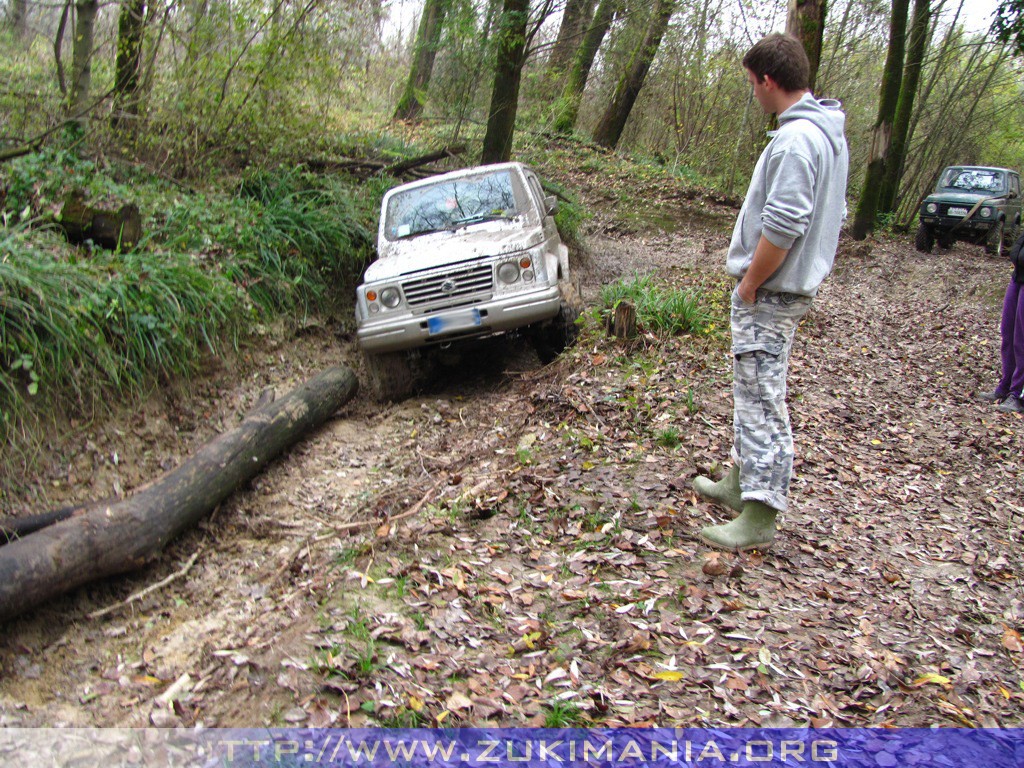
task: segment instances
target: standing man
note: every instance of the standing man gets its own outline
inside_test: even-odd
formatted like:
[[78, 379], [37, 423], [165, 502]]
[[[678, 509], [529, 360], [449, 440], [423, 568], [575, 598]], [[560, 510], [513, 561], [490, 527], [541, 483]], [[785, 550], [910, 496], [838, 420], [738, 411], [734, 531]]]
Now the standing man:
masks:
[[788, 360], [797, 326], [811, 304], [819, 286], [832, 269], [841, 226], [846, 217], [845, 195], [848, 171], [848, 152], [844, 134], [845, 116], [838, 101], [815, 99], [808, 89], [809, 63], [801, 43], [789, 35], [771, 34], [753, 46], [742, 61], [757, 100], [766, 113], [778, 115], [779, 127], [759, 158], [733, 232], [727, 258], [727, 272], [738, 281], [731, 300], [732, 353], [734, 357], [734, 419], [733, 466], [727, 476], [718, 482], [699, 476], [693, 484], [698, 494], [722, 503], [741, 513], [731, 523], [703, 528], [701, 538], [713, 546], [736, 551], [767, 547], [775, 536], [775, 516], [787, 508], [794, 452], [786, 399]]

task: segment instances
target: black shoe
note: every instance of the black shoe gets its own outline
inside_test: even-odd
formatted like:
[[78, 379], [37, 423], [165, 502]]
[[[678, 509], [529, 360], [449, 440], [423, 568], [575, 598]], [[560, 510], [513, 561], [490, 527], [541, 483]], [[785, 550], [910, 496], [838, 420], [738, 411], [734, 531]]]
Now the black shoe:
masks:
[[996, 403], [1000, 403], [1007, 398], [1007, 394], [1001, 394], [995, 391], [991, 392], [984, 392], [977, 395], [978, 399], [985, 402]]
[[997, 411], [1008, 413], [1017, 413], [1024, 414], [1024, 402], [1018, 397], [1010, 395], [998, 406]]

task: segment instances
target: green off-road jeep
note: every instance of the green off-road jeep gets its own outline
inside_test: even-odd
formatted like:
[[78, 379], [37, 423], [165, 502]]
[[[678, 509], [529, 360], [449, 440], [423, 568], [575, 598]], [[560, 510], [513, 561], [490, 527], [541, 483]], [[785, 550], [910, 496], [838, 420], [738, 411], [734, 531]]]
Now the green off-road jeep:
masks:
[[942, 171], [933, 193], [923, 200], [920, 210], [920, 223], [915, 238], [915, 247], [921, 252], [930, 253], [936, 241], [941, 247], [949, 247], [957, 240], [984, 245], [987, 253], [999, 255], [1014, 242], [1021, 222], [1020, 176], [1017, 172], [1003, 168], [968, 166], [949, 166]]

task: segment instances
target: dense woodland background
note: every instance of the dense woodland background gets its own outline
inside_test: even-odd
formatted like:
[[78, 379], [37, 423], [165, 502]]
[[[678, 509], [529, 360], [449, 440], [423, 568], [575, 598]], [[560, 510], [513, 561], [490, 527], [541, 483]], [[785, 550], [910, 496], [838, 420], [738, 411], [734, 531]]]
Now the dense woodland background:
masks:
[[[787, 28], [786, 1], [710, 0], [683, 3], [676, 0], [426, 0], [423, 5], [366, 0], [126, 2], [7, 0], [7, 32], [3, 39], [2, 145], [9, 152], [61, 127], [70, 116], [86, 126], [85, 144], [95, 152], [127, 157], [175, 178], [202, 178], [266, 161], [308, 161], [354, 142], [403, 136], [392, 117], [427, 124], [433, 139], [451, 143], [481, 141], [495, 113], [513, 111], [520, 142], [542, 141], [544, 132], [558, 127], [623, 151], [653, 158], [675, 173], [732, 193], [742, 193], [750, 166], [762, 146], [766, 122], [754, 103], [738, 62], [746, 48], [767, 32]], [[854, 161], [850, 193], [857, 198], [869, 153], [887, 55], [894, 47], [908, 74], [920, 57], [897, 212], [904, 221], [939, 168], [950, 161], [1020, 166], [1022, 105], [1018, 59], [992, 35], [971, 5], [945, 0], [888, 3], [871, 0], [796, 0], [823, 16], [816, 94], [840, 99], [846, 107]], [[609, 128], [609, 109], [632, 98], [622, 129]], [[578, 86], [585, 85], [575, 121], [565, 116]], [[890, 20], [901, 13], [904, 30], [895, 38]], [[921, 27], [915, 58], [912, 24]], [[492, 93], [497, 68], [503, 93]], [[580, 81], [581, 60], [593, 62]]]
[[[955, 162], [1024, 167], [1019, 0], [1003, 0], [995, 24], [957, 0], [760, 0], [428, 0], [393, 4], [379, 0], [52, 0], [6, 0], [0, 39], [0, 430], [12, 446], [25, 442], [27, 415], [44, 400], [87, 412], [115, 392], [136, 394], [156, 377], [172, 378], [194, 369], [200, 356], [274, 318], [320, 312], [370, 258], [377, 200], [396, 179], [373, 171], [441, 147], [466, 146], [460, 163], [519, 157], [550, 166], [559, 161], [552, 142], [597, 152], [588, 167], [597, 174], [612, 150], [644, 171], [739, 198], [771, 124], [753, 100], [739, 61], [745, 50], [765, 33], [788, 28], [802, 38], [817, 67], [815, 93], [844, 102], [852, 157], [850, 196], [854, 236], [906, 226], [942, 166]], [[140, 207], [146, 224], [140, 241], [70, 247], [56, 233], [72, 192], [89, 205]], [[570, 227], [586, 214], [568, 205], [561, 223]]]

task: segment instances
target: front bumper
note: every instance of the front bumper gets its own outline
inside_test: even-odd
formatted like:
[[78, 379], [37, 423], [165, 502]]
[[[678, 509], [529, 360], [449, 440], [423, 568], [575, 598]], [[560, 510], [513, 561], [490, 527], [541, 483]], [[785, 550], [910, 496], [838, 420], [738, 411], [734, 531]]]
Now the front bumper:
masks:
[[922, 214], [919, 221], [939, 231], [948, 231], [956, 227], [958, 233], [966, 235], [986, 233], [997, 224], [998, 219], [978, 219], [976, 215], [966, 222], [961, 218]]
[[[407, 350], [467, 338], [477, 338], [516, 329], [556, 317], [560, 308], [561, 296], [557, 285], [538, 290], [498, 297], [466, 307], [435, 311], [428, 314], [388, 313], [362, 321], [357, 330], [357, 340], [363, 350], [375, 353]], [[443, 325], [446, 317], [461, 318], [471, 309], [479, 313], [479, 325], [472, 325], [462, 322], [453, 322], [450, 330], [431, 333], [431, 318]]]

